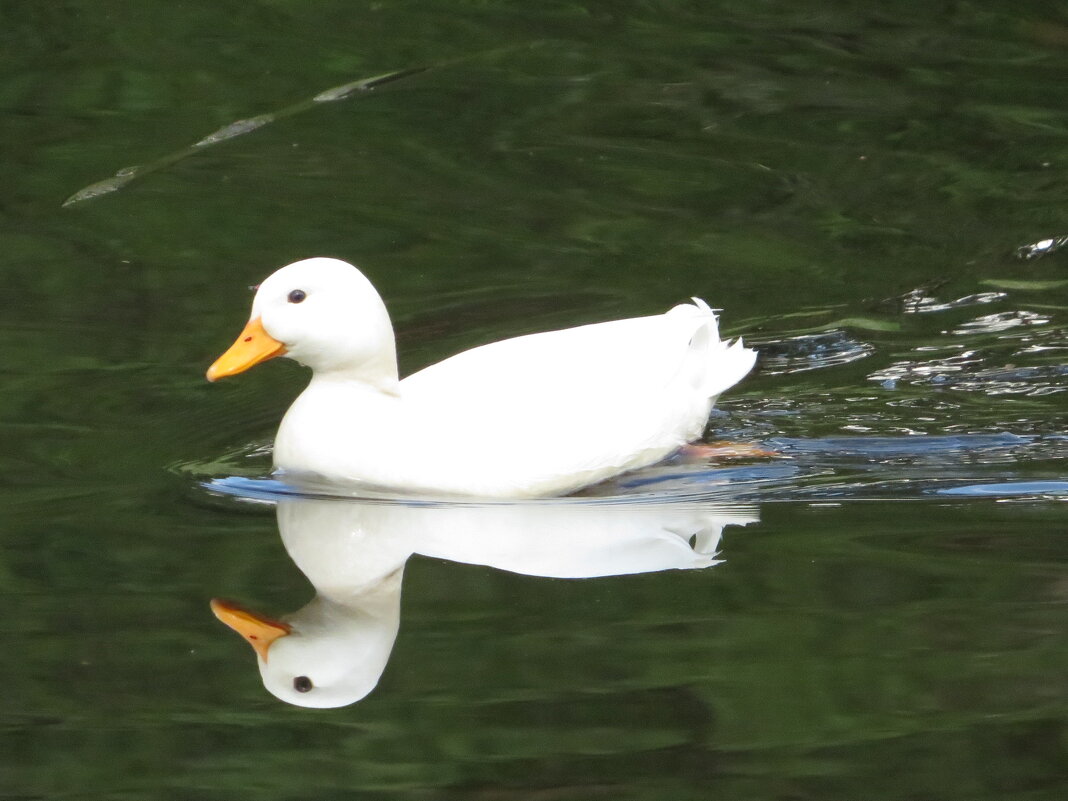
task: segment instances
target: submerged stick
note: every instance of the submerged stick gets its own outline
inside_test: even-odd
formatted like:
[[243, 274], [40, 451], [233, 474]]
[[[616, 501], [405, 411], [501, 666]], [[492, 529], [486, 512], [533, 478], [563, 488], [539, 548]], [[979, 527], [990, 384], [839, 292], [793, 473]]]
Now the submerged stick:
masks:
[[207, 148], [250, 133], [276, 121], [302, 113], [320, 104], [347, 99], [355, 94], [372, 90], [380, 86], [424, 72], [429, 67], [414, 67], [383, 74], [351, 82], [322, 91], [310, 99], [300, 101], [275, 112], [235, 121], [204, 137], [192, 145], [169, 154], [145, 165], [138, 165], [122, 168], [113, 176], [86, 186], [66, 199], [61, 206], [67, 207], [114, 192], [135, 180], [166, 168]]

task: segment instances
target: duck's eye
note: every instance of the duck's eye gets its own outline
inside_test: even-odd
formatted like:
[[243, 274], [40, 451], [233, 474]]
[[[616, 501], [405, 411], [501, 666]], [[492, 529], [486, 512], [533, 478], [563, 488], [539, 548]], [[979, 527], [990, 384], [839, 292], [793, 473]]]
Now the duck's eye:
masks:
[[314, 685], [309, 677], [305, 676], [298, 676], [293, 679], [293, 686], [296, 691], [302, 693], [306, 693], [312, 690]]
[[295, 289], [288, 294], [288, 302], [296, 304], [297, 303], [301, 303], [306, 297], [306, 292], [299, 289]]

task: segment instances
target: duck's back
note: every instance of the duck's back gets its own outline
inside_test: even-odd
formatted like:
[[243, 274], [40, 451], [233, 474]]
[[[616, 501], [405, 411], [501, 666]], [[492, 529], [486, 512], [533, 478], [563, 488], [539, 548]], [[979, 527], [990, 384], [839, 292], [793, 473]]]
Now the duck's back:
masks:
[[[467, 484], [471, 493], [522, 496], [568, 492], [623, 471], [658, 461], [677, 447], [700, 436], [716, 395], [742, 378], [753, 367], [754, 351], [719, 341], [715, 315], [702, 303], [680, 305], [663, 315], [608, 322], [513, 338], [468, 350], [418, 372], [400, 382], [405, 416], [417, 421], [427, 444], [434, 444], [454, 467], [442, 479], [451, 484]], [[436, 469], [447, 470], [443, 461]]]

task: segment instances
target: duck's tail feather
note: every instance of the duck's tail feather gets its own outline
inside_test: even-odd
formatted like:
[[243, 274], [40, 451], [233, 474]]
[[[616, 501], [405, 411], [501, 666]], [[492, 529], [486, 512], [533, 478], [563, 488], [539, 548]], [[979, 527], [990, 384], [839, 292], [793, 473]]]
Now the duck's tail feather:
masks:
[[757, 355], [755, 350], [745, 347], [741, 339], [728, 343], [719, 338], [718, 319], [714, 311], [701, 299], [693, 298], [693, 305], [686, 304], [671, 311], [675, 313], [692, 315], [697, 323], [691, 337], [684, 369], [693, 387], [703, 396], [712, 399], [744, 378], [754, 366]]
[[731, 343], [721, 342], [709, 353], [703, 391], [709, 398], [714, 398], [727, 389], [741, 381], [752, 369], [756, 362], [757, 352], [745, 346], [740, 338]]

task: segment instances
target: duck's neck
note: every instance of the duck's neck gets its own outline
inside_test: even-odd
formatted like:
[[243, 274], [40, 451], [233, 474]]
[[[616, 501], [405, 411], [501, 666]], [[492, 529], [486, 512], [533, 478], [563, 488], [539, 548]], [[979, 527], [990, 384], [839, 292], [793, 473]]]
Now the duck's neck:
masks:
[[391, 348], [380, 353], [355, 365], [320, 367], [314, 369], [312, 380], [312, 384], [323, 385], [335, 383], [350, 384], [360, 384], [389, 395], [394, 395], [398, 393], [399, 377], [395, 351]]

